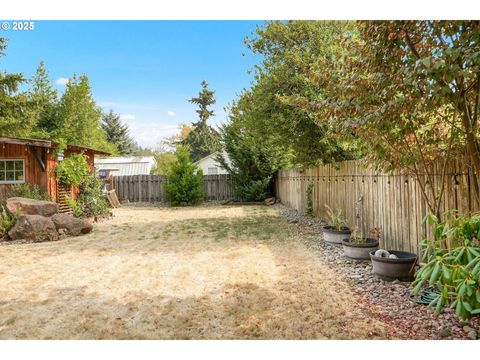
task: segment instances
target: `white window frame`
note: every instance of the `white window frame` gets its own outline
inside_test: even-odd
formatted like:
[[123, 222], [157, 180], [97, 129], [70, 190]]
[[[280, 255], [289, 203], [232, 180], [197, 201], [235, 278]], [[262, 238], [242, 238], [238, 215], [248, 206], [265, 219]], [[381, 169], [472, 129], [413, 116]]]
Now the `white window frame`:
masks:
[[[208, 167], [207, 170], [207, 175], [214, 175], [218, 175], [218, 167]], [[212, 174], [210, 172], [210, 170], [214, 170], [215, 172], [216, 173]]]
[[[0, 158], [0, 162], [15, 161], [22, 161], [23, 169], [23, 180], [17, 181], [19, 180], [0, 180], [0, 184], [23, 184], [27, 181], [25, 181], [26, 177], [25, 168], [25, 159], [21, 158]], [[5, 165], [5, 169], [4, 171], [6, 176], [6, 163]], [[15, 174], [15, 170], [16, 170], [15, 168], [14, 172]]]

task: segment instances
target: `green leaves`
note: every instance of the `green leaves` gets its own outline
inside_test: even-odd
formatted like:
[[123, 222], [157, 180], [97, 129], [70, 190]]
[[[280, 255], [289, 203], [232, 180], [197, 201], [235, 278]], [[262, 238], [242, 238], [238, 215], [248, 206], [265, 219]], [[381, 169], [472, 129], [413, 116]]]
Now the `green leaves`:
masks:
[[180, 206], [193, 205], [199, 203], [203, 198], [203, 173], [198, 167], [198, 166], [190, 162], [190, 154], [187, 147], [181, 146], [177, 147], [176, 160], [170, 166], [167, 172], [166, 193], [173, 206]]
[[440, 275], [441, 266], [440, 263], [436, 263], [431, 274], [429, 281], [430, 284], [434, 284], [438, 279]]
[[72, 153], [63, 160], [58, 163], [55, 168], [57, 179], [60, 183], [67, 185], [77, 185], [81, 184], [88, 174], [88, 167], [85, 155], [80, 154]]
[[92, 174], [84, 179], [80, 186], [80, 190], [78, 198], [76, 201], [76, 205], [72, 203], [74, 211], [77, 216], [86, 216], [84, 217], [103, 215], [105, 216], [110, 214], [110, 208], [104, 195], [101, 189], [102, 181], [98, 176]]
[[[443, 214], [444, 222], [439, 221], [436, 217], [429, 215], [424, 218], [423, 223], [430, 225], [436, 242], [422, 241], [424, 257], [422, 267], [417, 271], [415, 280], [412, 285], [412, 294], [418, 294], [426, 282], [437, 287], [440, 291], [440, 296], [429, 305], [435, 306], [436, 314], [440, 313], [444, 306], [454, 307], [457, 316], [467, 319], [473, 314], [478, 314], [480, 306], [480, 248], [472, 245], [473, 236], [477, 235], [480, 228], [479, 214], [464, 218], [456, 213]], [[443, 241], [448, 235], [452, 244], [459, 244], [449, 250], [442, 247]]]

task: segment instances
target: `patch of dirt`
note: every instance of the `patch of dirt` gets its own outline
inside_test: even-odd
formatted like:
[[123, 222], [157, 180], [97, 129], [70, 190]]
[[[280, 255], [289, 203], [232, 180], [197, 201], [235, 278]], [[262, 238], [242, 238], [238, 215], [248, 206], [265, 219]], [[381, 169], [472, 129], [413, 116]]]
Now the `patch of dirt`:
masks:
[[116, 209], [114, 218], [96, 225], [92, 234], [49, 243], [18, 244], [0, 247], [0, 339], [273, 339], [349, 339], [386, 338], [392, 329], [355, 304], [357, 299], [346, 280], [337, 274], [302, 242], [295, 225], [280, 217], [274, 208], [263, 206], [227, 206], [212, 205], [188, 208], [140, 207], [129, 206]]

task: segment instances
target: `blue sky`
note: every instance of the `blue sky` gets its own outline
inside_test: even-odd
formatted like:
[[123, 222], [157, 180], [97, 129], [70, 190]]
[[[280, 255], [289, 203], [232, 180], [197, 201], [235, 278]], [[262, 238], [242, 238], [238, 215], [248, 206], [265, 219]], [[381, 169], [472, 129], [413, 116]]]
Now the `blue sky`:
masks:
[[119, 114], [129, 126], [134, 139], [144, 146], [155, 146], [163, 137], [175, 134], [179, 123], [196, 121], [195, 107], [186, 100], [200, 91], [200, 82], [205, 79], [216, 93], [217, 102], [214, 107], [217, 116], [211, 120], [211, 124], [226, 122], [226, 115], [223, 108], [236, 98], [243, 88], [247, 88], [254, 77], [246, 73], [260, 60], [243, 45], [244, 36], [250, 35], [261, 22], [247, 21], [36, 21], [34, 31], [0, 31], [0, 36], [9, 39], [6, 57], [0, 58], [0, 71], [21, 72], [28, 78], [33, 75], [40, 61], [44, 60], [54, 86], [63, 91], [62, 79], [70, 78], [74, 73], [88, 75], [97, 104], [106, 110], [112, 109]]

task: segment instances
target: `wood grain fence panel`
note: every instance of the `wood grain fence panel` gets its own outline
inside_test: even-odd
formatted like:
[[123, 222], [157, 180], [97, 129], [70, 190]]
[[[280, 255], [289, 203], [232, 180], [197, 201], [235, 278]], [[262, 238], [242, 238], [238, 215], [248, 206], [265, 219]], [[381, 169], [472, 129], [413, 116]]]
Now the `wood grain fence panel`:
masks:
[[379, 228], [381, 235], [381, 246], [385, 248], [419, 252], [419, 241], [424, 235], [429, 233], [429, 229], [421, 223], [429, 208], [421, 190], [421, 185], [425, 186], [427, 193], [429, 185], [441, 190], [443, 179], [444, 196], [441, 205], [441, 211], [455, 209], [464, 214], [480, 211], [479, 201], [475, 196], [474, 186], [475, 174], [459, 159], [447, 163], [447, 174], [444, 179], [441, 176], [442, 164], [435, 164], [434, 175], [428, 182], [426, 177], [416, 178], [396, 171], [390, 174], [377, 172], [370, 168], [365, 168], [360, 161], [349, 161], [339, 164], [338, 169], [331, 165], [325, 165], [302, 171], [293, 170], [279, 171], [275, 185], [277, 197], [286, 205], [303, 212], [306, 204], [306, 188], [310, 182], [314, 184], [313, 196], [315, 213], [318, 218], [326, 219], [325, 203], [333, 209], [338, 203], [341, 207], [349, 226], [355, 227], [355, 203], [363, 195], [363, 200], [360, 206], [364, 230], [367, 234], [374, 227]]
[[[113, 183], [118, 197], [121, 201], [138, 202], [166, 202], [167, 198], [165, 188], [166, 177], [162, 175], [132, 175], [130, 176], [114, 176]], [[204, 200], [215, 200], [220, 201], [232, 199], [234, 197], [233, 190], [233, 181], [229, 175], [204, 175], [203, 180]]]

